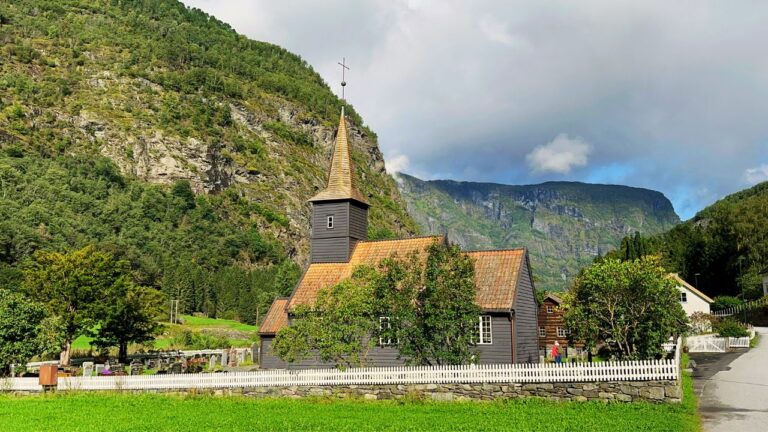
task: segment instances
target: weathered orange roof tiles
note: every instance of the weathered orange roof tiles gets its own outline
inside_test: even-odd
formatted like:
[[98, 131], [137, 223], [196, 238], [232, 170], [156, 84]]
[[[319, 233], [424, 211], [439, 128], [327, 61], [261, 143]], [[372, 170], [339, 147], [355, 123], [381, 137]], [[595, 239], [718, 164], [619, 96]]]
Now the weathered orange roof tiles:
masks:
[[274, 334], [282, 328], [288, 325], [288, 317], [285, 309], [288, 302], [288, 298], [277, 298], [272, 304], [262, 324], [259, 329], [259, 333], [267, 335]]

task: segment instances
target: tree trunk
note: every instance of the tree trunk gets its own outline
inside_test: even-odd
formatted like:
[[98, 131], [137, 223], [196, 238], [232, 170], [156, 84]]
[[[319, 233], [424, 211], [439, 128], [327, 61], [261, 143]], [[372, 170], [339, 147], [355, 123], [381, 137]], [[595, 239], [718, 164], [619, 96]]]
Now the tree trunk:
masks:
[[124, 364], [127, 363], [127, 352], [128, 346], [127, 342], [120, 342], [119, 347], [119, 351], [118, 356], [119, 362]]
[[64, 345], [60, 354], [60, 364], [63, 366], [68, 366], [70, 365], [72, 345], [72, 339], [67, 339], [64, 344]]

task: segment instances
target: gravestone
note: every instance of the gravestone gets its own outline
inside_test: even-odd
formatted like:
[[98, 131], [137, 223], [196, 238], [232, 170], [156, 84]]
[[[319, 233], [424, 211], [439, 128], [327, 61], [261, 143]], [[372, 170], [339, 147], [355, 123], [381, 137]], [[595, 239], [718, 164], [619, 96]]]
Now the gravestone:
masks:
[[208, 366], [209, 371], [211, 371], [215, 368], [216, 364], [216, 357], [215, 355], [211, 355], [209, 359]]
[[131, 363], [130, 368], [130, 375], [139, 375], [143, 374], [144, 370], [144, 366], [142, 362], [138, 360], [135, 360]]
[[259, 359], [259, 347], [257, 343], [253, 343], [250, 350], [251, 352], [251, 360], [253, 363], [257, 363], [257, 359]]
[[178, 374], [183, 373], [183, 368], [182, 363], [178, 362], [176, 362], [172, 364], [171, 363], [168, 373], [173, 374]]
[[96, 374], [96, 375], [100, 375], [104, 370], [107, 370], [107, 368], [105, 364], [95, 364], [94, 366], [94, 370]]
[[221, 361], [221, 365], [223, 366], [227, 366], [228, 364], [228, 350], [223, 350], [222, 352]]
[[92, 362], [84, 362], [82, 365], [83, 376], [85, 377], [89, 377], [93, 375], [94, 369], [94, 363]]
[[238, 350], [237, 353], [237, 361], [238, 365], [239, 365], [245, 362], [246, 356], [246, 350], [244, 349], [242, 350]]

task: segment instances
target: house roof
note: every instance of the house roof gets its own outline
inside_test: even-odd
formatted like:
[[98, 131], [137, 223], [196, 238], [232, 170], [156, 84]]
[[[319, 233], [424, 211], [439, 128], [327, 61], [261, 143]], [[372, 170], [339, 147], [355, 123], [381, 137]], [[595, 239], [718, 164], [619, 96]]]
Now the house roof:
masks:
[[286, 306], [289, 298], [277, 298], [271, 306], [262, 324], [259, 329], [259, 334], [268, 335], [273, 335], [280, 329], [288, 324], [288, 318], [286, 310]]
[[329, 175], [326, 188], [317, 194], [308, 201], [313, 202], [339, 200], [345, 200], [350, 199], [355, 200], [363, 204], [368, 205], [367, 201], [357, 187], [355, 177], [354, 166], [351, 158], [346, 123], [343, 108], [342, 108], [337, 135], [336, 137]]
[[[377, 265], [382, 259], [390, 257], [394, 253], [402, 257], [414, 252], [418, 253], [422, 258], [426, 258], [426, 247], [444, 239], [440, 236], [429, 236], [397, 240], [363, 241], [356, 244], [348, 263], [317, 263], [311, 264], [298, 284], [285, 309], [289, 311], [300, 305], [313, 303], [321, 289], [333, 285], [350, 276], [358, 265]], [[475, 261], [475, 279], [477, 288], [476, 301], [484, 311], [509, 311], [512, 307], [515, 297], [517, 284], [525, 259], [526, 253], [525, 249], [514, 249], [510, 250], [480, 251], [465, 252]]]
[[287, 306], [288, 310], [293, 310], [297, 305], [314, 303], [318, 293], [322, 288], [334, 285], [344, 279], [350, 277], [355, 268], [361, 265], [367, 265], [376, 266], [381, 260], [390, 257], [394, 252], [403, 257], [413, 252], [424, 253], [428, 246], [440, 240], [440, 236], [427, 236], [399, 240], [361, 241], [356, 244], [348, 262], [344, 263], [314, 263], [310, 265], [291, 296]]
[[476, 302], [483, 310], [510, 310], [515, 298], [517, 284], [525, 257], [525, 249], [514, 249], [510, 250], [480, 251], [467, 252], [475, 261]]
[[670, 276], [678, 282], [680, 286], [693, 293], [708, 303], [712, 304], [714, 300], [709, 297], [688, 283], [676, 273], [671, 273]]
[[546, 294], [545, 299], [549, 299], [558, 304], [558, 305], [562, 304], [562, 299], [559, 297], [553, 294], [547, 293], [547, 296]]

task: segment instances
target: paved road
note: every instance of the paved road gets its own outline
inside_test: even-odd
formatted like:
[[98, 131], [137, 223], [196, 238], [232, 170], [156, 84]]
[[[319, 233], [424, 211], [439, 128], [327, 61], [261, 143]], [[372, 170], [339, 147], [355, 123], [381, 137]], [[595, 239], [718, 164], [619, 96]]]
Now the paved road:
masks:
[[[719, 365], [712, 365], [712, 369], [723, 369], [713, 375], [704, 371], [698, 379], [696, 387], [700, 397], [700, 410], [703, 419], [705, 432], [737, 431], [742, 432], [768, 432], [768, 327], [756, 328], [761, 335], [760, 344], [742, 355], [722, 358]], [[728, 365], [722, 364], [730, 359], [734, 359]]]

